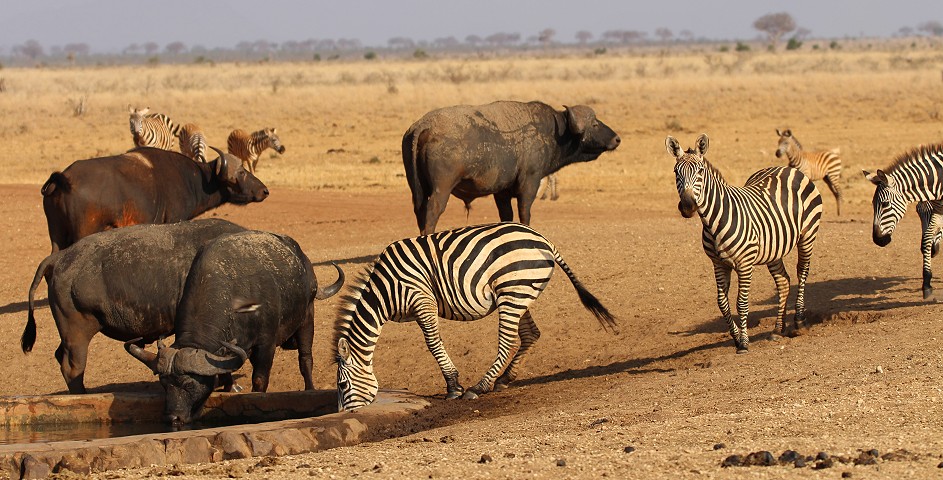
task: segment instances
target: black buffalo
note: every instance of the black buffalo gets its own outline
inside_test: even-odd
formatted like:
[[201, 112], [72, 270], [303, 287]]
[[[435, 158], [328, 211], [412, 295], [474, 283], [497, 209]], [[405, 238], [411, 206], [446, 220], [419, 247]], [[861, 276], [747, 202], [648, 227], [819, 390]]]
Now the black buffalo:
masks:
[[88, 235], [110, 229], [144, 223], [170, 223], [191, 219], [224, 203], [243, 204], [263, 201], [268, 195], [268, 189], [260, 180], [243, 169], [239, 159], [213, 148], [219, 155], [215, 161], [204, 164], [193, 161], [180, 153], [152, 148], [138, 148], [120, 155], [76, 161], [63, 171], [53, 173], [42, 188], [43, 202], [53, 252], [66, 248]]
[[434, 233], [438, 218], [445, 209], [450, 193], [463, 200], [467, 208], [475, 198], [493, 194], [502, 221], [513, 221], [511, 198], [517, 198], [520, 223], [530, 224], [530, 211], [542, 178], [571, 163], [591, 161], [603, 153], [617, 148], [621, 140], [615, 132], [597, 119], [593, 110], [586, 106], [565, 107], [565, 111], [558, 111], [541, 102], [524, 103], [508, 101], [501, 101], [481, 106], [456, 106], [439, 109], [428, 113], [409, 128], [403, 137], [402, 150], [407, 180], [410, 186], [417, 223], [422, 234]]
[[34, 293], [44, 276], [47, 283], [50, 308], [58, 329], [61, 342], [55, 353], [70, 393], [85, 393], [84, 379], [89, 343], [98, 332], [117, 340], [126, 341], [140, 337], [151, 342], [174, 331], [177, 305], [182, 296], [187, 274], [200, 247], [208, 241], [223, 235], [244, 231], [243, 227], [221, 219], [207, 219], [159, 225], [141, 225], [107, 231], [86, 237], [68, 248], [49, 255], [39, 265], [29, 290], [28, 305], [28, 319], [21, 341], [23, 352], [31, 351], [36, 339], [36, 325], [34, 315]]
[[157, 374], [166, 391], [165, 418], [174, 425], [190, 423], [196, 416], [215, 386], [215, 376], [234, 372], [248, 359], [252, 365], [252, 391], [266, 392], [276, 347], [298, 350], [298, 360], [306, 389], [313, 389], [312, 366], [312, 344], [314, 329], [313, 300], [329, 298], [340, 289], [344, 281], [343, 271], [337, 265], [338, 281], [320, 290], [310, 261], [295, 241], [289, 237], [265, 232], [249, 231], [218, 238], [201, 249], [190, 270], [178, 310], [175, 341], [169, 348], [158, 342], [158, 353], [149, 352], [132, 341], [126, 344], [127, 351]]

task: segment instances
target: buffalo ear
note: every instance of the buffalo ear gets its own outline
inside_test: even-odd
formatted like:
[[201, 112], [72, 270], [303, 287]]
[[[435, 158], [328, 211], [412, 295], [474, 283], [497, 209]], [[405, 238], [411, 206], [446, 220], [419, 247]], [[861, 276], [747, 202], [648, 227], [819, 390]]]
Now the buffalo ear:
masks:
[[695, 143], [697, 151], [702, 157], [708, 149], [709, 145], [709, 139], [706, 133], [702, 133], [697, 139]]
[[586, 128], [591, 121], [594, 114], [588, 107], [580, 106], [569, 107], [564, 105], [569, 131], [576, 135], [581, 135], [585, 132]]
[[345, 362], [349, 360], [350, 356], [350, 349], [349, 344], [346, 338], [339, 338], [337, 346], [337, 353], [340, 359]]
[[665, 141], [666, 148], [669, 154], [671, 154], [673, 158], [677, 159], [683, 152], [681, 147], [678, 141], [673, 137], [669, 135]]

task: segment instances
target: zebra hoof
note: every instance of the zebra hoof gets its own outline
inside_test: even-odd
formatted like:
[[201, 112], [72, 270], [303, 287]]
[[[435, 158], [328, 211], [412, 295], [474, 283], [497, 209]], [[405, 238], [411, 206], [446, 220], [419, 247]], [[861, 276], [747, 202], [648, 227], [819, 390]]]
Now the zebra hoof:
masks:
[[462, 398], [464, 392], [460, 391], [453, 391], [447, 393], [446, 398], [447, 400], [451, 400], [455, 399]]
[[478, 398], [480, 396], [474, 392], [470, 390], [468, 390], [463, 394], [461, 398], [464, 400], [473, 400]]
[[736, 351], [737, 354], [745, 354], [749, 353], [749, 350], [746, 348], [740, 348], [738, 347]]
[[495, 383], [494, 388], [493, 386], [493, 391], [497, 392], [506, 390], [507, 389], [509, 385], [505, 383]]
[[932, 298], [933, 294], [933, 288], [924, 288], [923, 291], [923, 299], [926, 300]]

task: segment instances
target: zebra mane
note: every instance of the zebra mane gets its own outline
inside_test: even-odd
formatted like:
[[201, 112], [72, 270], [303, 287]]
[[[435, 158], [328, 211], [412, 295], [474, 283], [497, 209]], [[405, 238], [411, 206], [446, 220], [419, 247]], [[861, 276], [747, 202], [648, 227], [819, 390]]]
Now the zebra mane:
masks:
[[340, 338], [349, 332], [350, 326], [353, 322], [354, 315], [358, 304], [366, 287], [370, 276], [373, 272], [376, 263], [374, 263], [362, 272], [350, 283], [348, 292], [344, 294], [340, 297], [341, 302], [338, 308], [333, 330], [334, 334], [331, 346], [332, 352], [331, 359], [336, 359], [337, 355], [337, 344]]
[[[727, 184], [726, 180], [720, 170], [710, 162], [708, 161], [706, 157], [702, 157], [703, 160], [708, 169], [718, 178]], [[694, 152], [689, 150], [692, 154]]]
[[926, 161], [927, 157], [933, 157], [943, 161], [943, 143], [926, 145], [920, 145], [909, 150], [899, 155], [884, 172], [887, 173], [893, 173], [902, 167], [912, 163]]

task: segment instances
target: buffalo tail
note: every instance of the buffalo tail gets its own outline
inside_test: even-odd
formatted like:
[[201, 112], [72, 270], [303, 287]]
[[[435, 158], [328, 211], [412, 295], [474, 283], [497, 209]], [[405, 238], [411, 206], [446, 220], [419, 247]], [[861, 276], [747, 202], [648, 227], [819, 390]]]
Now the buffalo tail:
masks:
[[36, 338], [36, 324], [34, 314], [34, 293], [40, 282], [54, 264], [59, 254], [55, 253], [46, 257], [40, 264], [35, 274], [28, 293], [28, 319], [21, 338], [21, 347], [23, 352], [27, 353], [31, 351], [34, 345]]
[[71, 184], [69, 180], [62, 172], [55, 171], [44, 184], [41, 189], [42, 196], [49, 196], [58, 190], [64, 193], [71, 191]]

